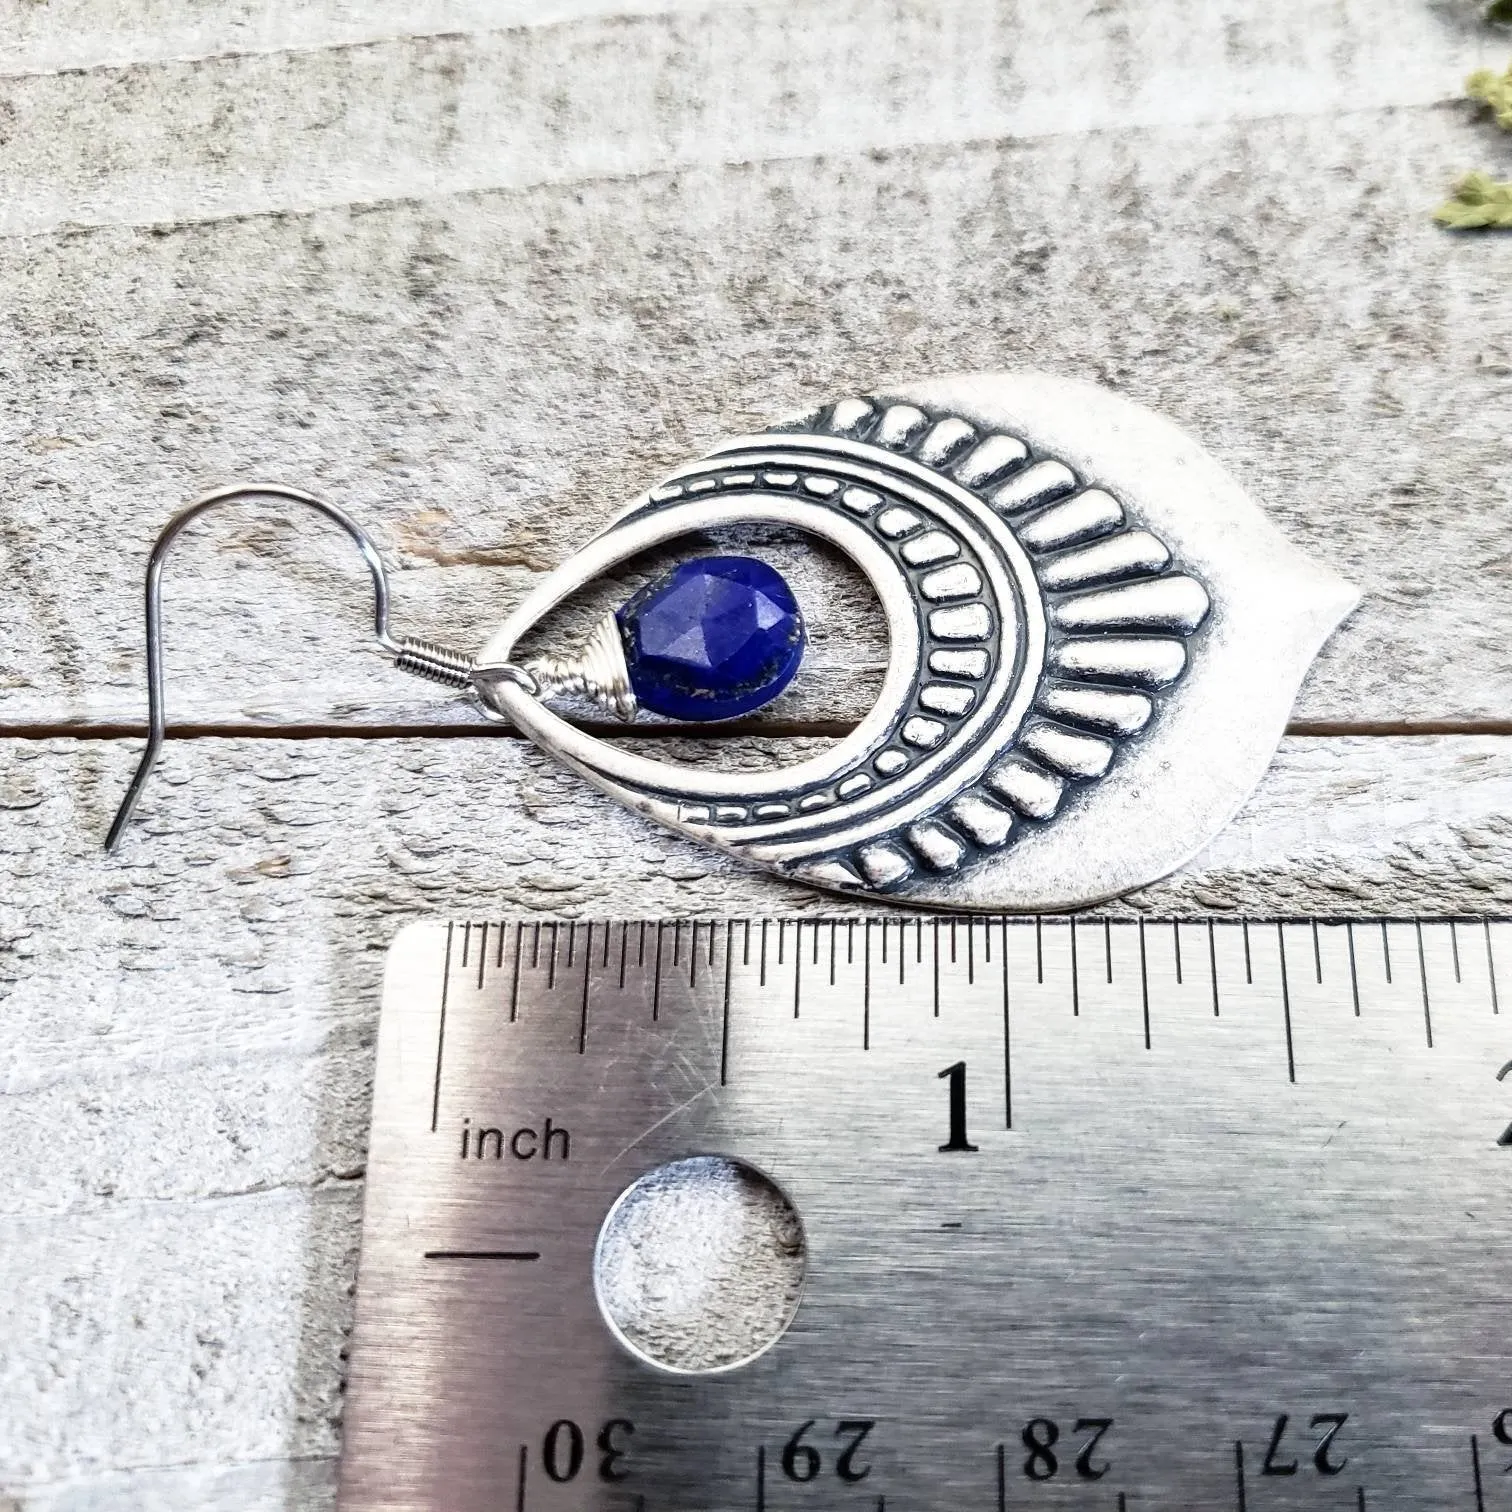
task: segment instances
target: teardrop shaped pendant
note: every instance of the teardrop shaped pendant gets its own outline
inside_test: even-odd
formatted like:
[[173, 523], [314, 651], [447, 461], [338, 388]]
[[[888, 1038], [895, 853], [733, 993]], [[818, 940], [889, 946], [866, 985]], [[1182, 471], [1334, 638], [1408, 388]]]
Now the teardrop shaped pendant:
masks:
[[[1359, 597], [1349, 585], [1297, 552], [1213, 459], [1175, 427], [1142, 407], [1085, 383], [1030, 374], [944, 378], [826, 405], [801, 419], [723, 444], [630, 503], [594, 541], [550, 575], [487, 642], [470, 673], [480, 702], [626, 806], [749, 862], [821, 888], [948, 908], [1042, 911], [1088, 904], [1151, 882], [1185, 863], [1223, 827], [1265, 773], [1307, 666]], [[643, 708], [682, 721], [745, 715], [779, 695], [798, 671], [805, 640], [800, 606], [773, 567], [747, 556], [688, 560], [601, 622], [579, 656], [516, 664], [523, 636], [571, 594], [630, 557], [688, 534], [737, 525], [787, 526], [832, 542], [866, 574], [886, 613], [891, 651], [880, 697], [856, 729], [822, 755], [764, 775], [686, 769], [624, 751], [576, 727], [547, 706], [558, 693], [584, 694], [624, 718]]]

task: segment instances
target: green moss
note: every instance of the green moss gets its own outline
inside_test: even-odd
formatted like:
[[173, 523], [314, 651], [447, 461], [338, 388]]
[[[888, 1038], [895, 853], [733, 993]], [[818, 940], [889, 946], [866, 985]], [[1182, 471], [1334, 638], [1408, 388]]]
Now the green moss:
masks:
[[1485, 105], [1492, 111], [1499, 126], [1512, 132], [1512, 63], [1507, 70], [1500, 74], [1491, 69], [1478, 70], [1467, 79], [1466, 88], [1469, 96]]
[[1487, 22], [1512, 24], [1512, 0], [1493, 0], [1486, 12], [1486, 18]]
[[1454, 229], [1512, 229], [1512, 182], [1497, 182], [1484, 172], [1471, 172], [1455, 184], [1453, 197], [1435, 211], [1435, 218], [1439, 223]]

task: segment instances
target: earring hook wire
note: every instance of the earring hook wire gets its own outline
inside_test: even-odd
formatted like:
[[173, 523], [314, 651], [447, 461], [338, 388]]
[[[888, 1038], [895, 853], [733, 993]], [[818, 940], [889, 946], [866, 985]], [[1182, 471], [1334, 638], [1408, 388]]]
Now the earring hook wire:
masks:
[[377, 641], [402, 669], [457, 688], [470, 684], [473, 658], [425, 641], [395, 638], [390, 631], [390, 592], [386, 568], [377, 547], [366, 531], [343, 509], [309, 492], [279, 484], [258, 483], [225, 487], [203, 495], [173, 516], [159, 535], [150, 554], [145, 581], [145, 609], [148, 706], [148, 741], [104, 843], [108, 853], [116, 851], [144, 788], [159, 759], [166, 734], [162, 618], [162, 576], [169, 551], [184, 529], [209, 510], [231, 502], [270, 501], [307, 506], [340, 527], [355, 543], [370, 571], [374, 596], [373, 626]]

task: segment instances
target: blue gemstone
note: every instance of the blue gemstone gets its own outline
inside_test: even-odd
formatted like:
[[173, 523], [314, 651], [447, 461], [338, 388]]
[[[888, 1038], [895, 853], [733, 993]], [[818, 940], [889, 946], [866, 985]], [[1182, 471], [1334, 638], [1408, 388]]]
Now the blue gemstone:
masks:
[[715, 556], [691, 560], [638, 591], [618, 612], [631, 686], [642, 707], [678, 720], [711, 721], [744, 715], [771, 701], [789, 684], [801, 661], [806, 637], [797, 603], [782, 576], [764, 562], [749, 557]]

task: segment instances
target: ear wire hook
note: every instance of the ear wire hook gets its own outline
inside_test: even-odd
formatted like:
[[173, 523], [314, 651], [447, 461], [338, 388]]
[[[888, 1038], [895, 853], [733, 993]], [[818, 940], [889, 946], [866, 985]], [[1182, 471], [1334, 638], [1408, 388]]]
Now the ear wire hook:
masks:
[[308, 506], [342, 528], [358, 547], [371, 575], [374, 593], [374, 631], [377, 641], [401, 669], [457, 689], [471, 685], [474, 658], [428, 641], [394, 637], [389, 630], [390, 598], [386, 569], [378, 549], [366, 531], [342, 509], [312, 494], [287, 486], [261, 483], [226, 487], [204, 495], [175, 515], [159, 534], [149, 558], [145, 583], [145, 613], [149, 718], [147, 744], [105, 841], [106, 852], [115, 852], [158, 759], [166, 733], [161, 608], [163, 568], [172, 545], [187, 526], [205, 512], [225, 503], [250, 500], [277, 501]]

